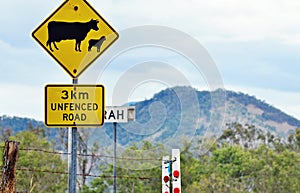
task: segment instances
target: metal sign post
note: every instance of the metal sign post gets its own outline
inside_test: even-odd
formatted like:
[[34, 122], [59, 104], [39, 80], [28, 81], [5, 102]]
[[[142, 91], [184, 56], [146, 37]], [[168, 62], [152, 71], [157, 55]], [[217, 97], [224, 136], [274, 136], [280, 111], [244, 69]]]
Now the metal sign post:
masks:
[[116, 167], [117, 164], [116, 161], [117, 152], [116, 154], [117, 144], [117, 124], [118, 122], [125, 123], [131, 121], [135, 121], [135, 106], [128, 106], [130, 107], [122, 106], [107, 106], [105, 112], [104, 122], [109, 123], [113, 123], [114, 131], [114, 150], [113, 169], [113, 193], [116, 193], [116, 187], [117, 183], [116, 176], [117, 178]]
[[77, 127], [70, 127], [68, 131], [69, 132], [68, 139], [68, 147], [69, 151], [68, 164], [69, 171], [68, 182], [68, 193], [76, 193], [76, 180], [77, 162]]
[[117, 135], [117, 122], [113, 122], [114, 130], [114, 152], [113, 167], [113, 193], [116, 193], [116, 151]]
[[[76, 193], [76, 182], [77, 164], [77, 127], [69, 127], [68, 132], [68, 147], [69, 151], [68, 164], [69, 171], [68, 180], [68, 189], [69, 193]], [[76, 85], [78, 84], [78, 79], [73, 79], [73, 84]]]

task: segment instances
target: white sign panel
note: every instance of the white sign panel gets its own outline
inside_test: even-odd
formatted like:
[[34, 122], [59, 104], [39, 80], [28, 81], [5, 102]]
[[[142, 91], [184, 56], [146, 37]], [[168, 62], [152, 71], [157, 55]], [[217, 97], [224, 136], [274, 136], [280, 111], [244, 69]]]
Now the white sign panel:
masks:
[[124, 123], [130, 121], [135, 121], [135, 107], [133, 106], [126, 107], [124, 106], [106, 106], [105, 110], [105, 114], [104, 121], [106, 123], [111, 123], [115, 122], [120, 123]]

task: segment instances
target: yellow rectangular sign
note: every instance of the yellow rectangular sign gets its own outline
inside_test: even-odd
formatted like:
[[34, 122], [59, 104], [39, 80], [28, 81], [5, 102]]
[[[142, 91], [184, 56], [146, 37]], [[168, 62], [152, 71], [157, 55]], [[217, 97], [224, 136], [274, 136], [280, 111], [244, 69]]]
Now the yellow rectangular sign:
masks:
[[104, 121], [104, 112], [105, 108], [104, 99], [104, 85], [45, 85], [45, 125], [51, 127], [60, 127], [95, 126], [99, 126], [103, 125]]

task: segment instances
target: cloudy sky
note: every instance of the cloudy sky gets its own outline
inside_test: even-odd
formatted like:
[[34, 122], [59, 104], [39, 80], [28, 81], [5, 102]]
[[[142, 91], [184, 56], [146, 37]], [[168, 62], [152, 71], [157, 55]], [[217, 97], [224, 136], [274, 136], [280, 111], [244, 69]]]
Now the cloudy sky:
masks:
[[[244, 92], [257, 97], [293, 116], [300, 119], [300, 53], [300, 0], [279, 0], [275, 1], [267, 0], [171, 0], [167, 1], [157, 0], [148, 1], [142, 0], [90, 0], [89, 2], [116, 30], [121, 32], [132, 27], [147, 25], [166, 26], [185, 33], [194, 38], [205, 48], [217, 67], [226, 89]], [[71, 78], [34, 40], [31, 36], [32, 31], [50, 15], [64, 1], [60, 0], [12, 0], [0, 2], [0, 67], [1, 71], [0, 82], [0, 115], [21, 116], [43, 120], [44, 112], [44, 85], [49, 84], [64, 84], [71, 83]], [[134, 57], [143, 55], [146, 60], [154, 60], [171, 64], [177, 56], [172, 52], [158, 48], [143, 47], [132, 50], [117, 60], [115, 65], [109, 65], [100, 79], [108, 85], [108, 99], [113, 89], [113, 84], [122, 76], [119, 69], [131, 71], [120, 65], [131, 65], [145, 60], [133, 60]], [[148, 80], [136, 85], [129, 98], [133, 100], [147, 98], [169, 85], [157, 80], [152, 82]], [[192, 69], [184, 65], [183, 59], [179, 59], [178, 70], [188, 77], [192, 86], [205, 89], [204, 78], [194, 73]], [[83, 79], [90, 83], [99, 83], [99, 76], [87, 80], [85, 74], [91, 74], [92, 67], [84, 73]], [[158, 73], [169, 75], [167, 69], [161, 68]], [[202, 79], [198, 82], [194, 79]]]

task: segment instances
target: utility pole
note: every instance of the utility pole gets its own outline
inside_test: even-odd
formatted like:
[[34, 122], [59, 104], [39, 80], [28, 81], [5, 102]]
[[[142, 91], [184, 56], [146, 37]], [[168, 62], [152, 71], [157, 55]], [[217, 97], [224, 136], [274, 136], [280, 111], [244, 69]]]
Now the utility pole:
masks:
[[162, 163], [162, 193], [170, 193], [170, 185], [171, 169], [171, 162], [169, 156], [163, 156]]
[[172, 193], [181, 193], [181, 179], [180, 162], [180, 150], [178, 149], [172, 149]]
[[[181, 180], [180, 161], [180, 150], [178, 149], [172, 149], [172, 155], [171, 160], [169, 160], [169, 156], [163, 156], [162, 163], [162, 193], [181, 193]], [[170, 186], [170, 182], [172, 183]]]
[[5, 144], [4, 152], [3, 167], [2, 175], [1, 190], [2, 193], [12, 193], [16, 192], [16, 188], [15, 184], [16, 180], [16, 168], [18, 156], [19, 146], [19, 142], [13, 141], [6, 141]]

